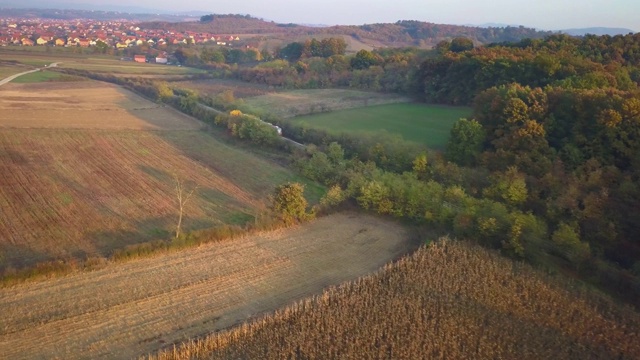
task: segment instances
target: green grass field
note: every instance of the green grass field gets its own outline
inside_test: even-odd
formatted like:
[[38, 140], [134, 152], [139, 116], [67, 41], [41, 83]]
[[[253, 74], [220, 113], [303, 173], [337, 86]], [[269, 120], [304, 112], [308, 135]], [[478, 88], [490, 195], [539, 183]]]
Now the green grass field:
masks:
[[60, 73], [49, 71], [39, 71], [37, 72], [31, 73], [23, 75], [17, 78], [12, 81], [14, 83], [33, 83], [49, 81], [55, 81], [59, 79], [65, 75]]
[[107, 59], [91, 58], [80, 61], [72, 61], [68, 60], [58, 64], [62, 68], [70, 68], [104, 73], [119, 74], [135, 74], [140, 75], [147, 74], [170, 75], [182, 75], [199, 73], [203, 73], [203, 70], [185, 67], [170, 66], [157, 64], [137, 63], [130, 61], [124, 61]]
[[304, 115], [349, 109], [361, 107], [394, 103], [405, 103], [411, 100], [409, 98], [394, 94], [387, 94], [347, 89], [305, 89], [301, 90], [296, 90], [280, 92], [272, 92], [259, 96], [255, 96], [244, 99], [247, 112], [262, 114], [270, 114], [280, 118], [290, 118]]
[[443, 149], [448, 139], [450, 131], [455, 121], [461, 118], [470, 116], [472, 111], [470, 107], [458, 107], [409, 103], [401, 103], [366, 107], [297, 117], [289, 120], [295, 123], [327, 130], [333, 132], [372, 132], [385, 131], [402, 136], [406, 140], [423, 144], [435, 149]]

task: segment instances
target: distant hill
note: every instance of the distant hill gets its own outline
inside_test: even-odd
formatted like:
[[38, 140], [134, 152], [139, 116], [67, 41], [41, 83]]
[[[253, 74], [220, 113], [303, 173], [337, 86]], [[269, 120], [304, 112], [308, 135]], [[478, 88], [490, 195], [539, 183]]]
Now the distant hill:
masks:
[[114, 20], [127, 20], [136, 22], [143, 21], [159, 21], [172, 22], [197, 21], [200, 17], [187, 14], [175, 14], [177, 15], [168, 14], [136, 13], [117, 11], [78, 9], [67, 9], [35, 8], [2, 8], [4, 3], [0, 0], [0, 7], [2, 16], [9, 17], [17, 17], [29, 19], [32, 18], [69, 20], [74, 19]]
[[173, 29], [180, 31], [184, 31], [207, 32], [225, 34], [255, 34], [276, 33], [285, 32], [287, 28], [299, 27], [298, 25], [292, 24], [278, 24], [246, 15], [214, 15], [212, 21], [178, 22], [157, 21], [140, 23], [138, 26], [148, 29], [156, 28]]
[[358, 26], [338, 26], [322, 29], [326, 31], [333, 31], [347, 35], [351, 35], [362, 41], [368, 39], [378, 41], [389, 46], [408, 46], [431, 47], [443, 40], [450, 40], [456, 37], [466, 37], [479, 44], [510, 41], [518, 41], [524, 38], [542, 38], [554, 33], [549, 31], [539, 31], [521, 26], [515, 27], [486, 27], [439, 24], [409, 20], [403, 20], [392, 24], [388, 23], [382, 24], [370, 24]]
[[588, 34], [599, 35], [597, 36], [608, 35], [612, 36], [619, 35], [625, 35], [631, 33], [635, 33], [636, 31], [630, 29], [624, 28], [619, 28], [597, 27], [592, 27], [588, 28], [580, 28], [560, 30], [560, 32], [565, 33], [569, 35], [576, 36], [583, 36]]
[[340, 35], [349, 37], [374, 47], [387, 47], [415, 46], [426, 48], [432, 47], [442, 40], [450, 40], [456, 37], [468, 37], [478, 44], [511, 41], [518, 41], [524, 38], [541, 38], [554, 33], [549, 31], [539, 31], [521, 26], [515, 27], [480, 27], [439, 24], [417, 21], [399, 21], [395, 23], [383, 23], [359, 25], [320, 27], [292, 24], [279, 24], [272, 21], [267, 21], [246, 15], [214, 15], [213, 20], [205, 22], [176, 23], [160, 22], [149, 22], [138, 24], [142, 28], [169, 28], [181, 31], [187, 31], [208, 32], [226, 34], [279, 34], [277, 36], [294, 38], [302, 36], [331, 36]]

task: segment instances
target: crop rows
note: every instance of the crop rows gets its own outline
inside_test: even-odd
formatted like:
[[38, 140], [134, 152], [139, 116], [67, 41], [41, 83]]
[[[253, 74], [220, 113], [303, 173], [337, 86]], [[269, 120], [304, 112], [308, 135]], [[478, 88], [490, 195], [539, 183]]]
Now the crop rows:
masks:
[[[4, 251], [4, 265], [19, 267], [51, 258], [73, 257], [78, 253], [104, 256], [128, 243], [148, 240], [162, 231], [171, 231], [176, 221], [176, 203], [174, 191], [174, 173], [186, 180], [189, 186], [199, 186], [197, 199], [186, 206], [187, 228], [224, 223], [226, 218], [236, 213], [252, 214], [265, 207], [259, 199], [265, 195], [248, 192], [233, 181], [186, 156], [168, 139], [159, 134], [135, 131], [103, 132], [64, 130], [12, 130], [0, 130], [0, 214], [0, 246]], [[203, 134], [193, 133], [192, 140], [201, 143], [209, 139]]]
[[212, 329], [224, 329], [322, 291], [325, 287], [351, 280], [376, 270], [389, 261], [403, 255], [413, 247], [407, 232], [398, 223], [365, 215], [346, 213], [327, 216], [298, 227], [263, 233], [218, 243], [214, 243], [120, 263], [113, 263], [99, 270], [75, 273], [45, 281], [35, 281], [0, 289], [0, 308], [4, 309], [0, 321], [0, 345], [3, 357], [11, 359], [59, 358], [64, 359], [132, 358], [204, 333]]
[[469, 358], [552, 359], [640, 358], [640, 316], [631, 309], [619, 306], [601, 296], [571, 284], [562, 284], [533, 271], [530, 267], [510, 261], [478, 247], [447, 241], [440, 241], [413, 254], [375, 274], [327, 291], [321, 295], [298, 303], [264, 318], [154, 355], [152, 359], [365, 358], [416, 359], [420, 358], [465, 359]]

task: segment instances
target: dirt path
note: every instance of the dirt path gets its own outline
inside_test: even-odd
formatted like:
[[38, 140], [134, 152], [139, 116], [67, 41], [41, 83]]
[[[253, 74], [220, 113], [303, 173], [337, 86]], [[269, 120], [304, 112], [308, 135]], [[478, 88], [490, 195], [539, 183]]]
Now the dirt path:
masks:
[[323, 288], [356, 278], [374, 271], [387, 262], [407, 252], [412, 246], [406, 231], [398, 224], [367, 215], [346, 213], [325, 217], [304, 226], [186, 250], [111, 266], [101, 270], [0, 290], [0, 308], [4, 310], [0, 320], [0, 347], [4, 357], [13, 359], [58, 358], [129, 358], [151, 352], [173, 343], [237, 324], [261, 313], [274, 310], [301, 298], [320, 292]]
[[[12, 75], [4, 79], [0, 80], [0, 86], [4, 85], [4, 84], [8, 83], [17, 78], [24, 75], [35, 72], [39, 71], [43, 68], [39, 68], [37, 69], [36, 69], [20, 73]], [[58, 63], [53, 63], [48, 66], [50, 67], [56, 67]]]

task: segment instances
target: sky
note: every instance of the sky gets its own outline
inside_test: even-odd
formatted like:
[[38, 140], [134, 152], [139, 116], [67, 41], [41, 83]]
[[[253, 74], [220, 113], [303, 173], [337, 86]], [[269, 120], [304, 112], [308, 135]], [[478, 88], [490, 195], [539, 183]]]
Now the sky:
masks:
[[[102, 4], [129, 6], [169, 11], [190, 11], [195, 10], [221, 14], [249, 14], [256, 17], [283, 23], [326, 24], [324, 25], [351, 24], [356, 25], [381, 22], [395, 22], [399, 20], [414, 20], [450, 24], [472, 24], [479, 25], [489, 23], [520, 25], [548, 30], [590, 27], [609, 27], [628, 28], [635, 31], [640, 31], [640, 0], [494, 0], [490, 1], [474, 0], [324, 0], [320, 1], [298, 0], [147, 0], [66, 0], [65, 3]], [[23, 4], [28, 4], [31, 0], [24, 0]]]

